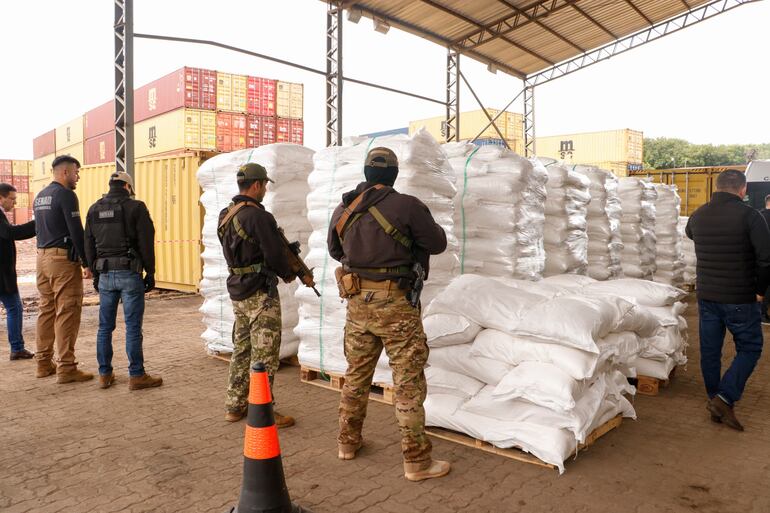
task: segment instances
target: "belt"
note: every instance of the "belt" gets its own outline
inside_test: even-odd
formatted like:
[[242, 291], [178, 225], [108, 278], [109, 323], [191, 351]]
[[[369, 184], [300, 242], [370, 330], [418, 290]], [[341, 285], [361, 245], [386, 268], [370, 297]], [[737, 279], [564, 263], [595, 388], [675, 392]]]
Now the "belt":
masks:
[[44, 248], [37, 248], [37, 254], [50, 254], [67, 256], [69, 252], [68, 248], [54, 247], [48, 247]]
[[362, 273], [360, 272], [375, 274], [409, 274], [411, 271], [411, 267], [402, 265], [403, 266], [372, 268], [350, 267], [348, 270], [355, 273]]
[[406, 296], [408, 291], [403, 289], [399, 289], [397, 282], [390, 280], [378, 281], [374, 281], [362, 278], [360, 278], [361, 295], [367, 296], [370, 293], [374, 293], [374, 298], [383, 293], [386, 297], [391, 296], [399, 297]]

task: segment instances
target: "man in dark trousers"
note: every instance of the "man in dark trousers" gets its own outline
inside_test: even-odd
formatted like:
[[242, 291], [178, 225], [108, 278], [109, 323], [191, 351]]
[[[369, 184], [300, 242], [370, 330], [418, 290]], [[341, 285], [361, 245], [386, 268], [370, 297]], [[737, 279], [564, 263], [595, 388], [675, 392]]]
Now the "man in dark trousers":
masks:
[[[81, 382], [93, 379], [93, 374], [78, 369], [74, 351], [80, 327], [83, 293], [83, 278], [90, 279], [92, 275], [87, 265], [84, 248], [83, 226], [81, 222], [78, 198], [74, 192], [79, 178], [80, 162], [72, 156], [64, 155], [55, 158], [52, 164], [54, 180], [38, 194], [33, 203], [37, 241], [37, 286], [40, 298], [36, 335], [37, 378], [43, 378], [57, 373], [57, 383]], [[52, 363], [55, 343], [57, 354], [57, 364]]]
[[[770, 318], [768, 315], [768, 307], [770, 304], [770, 295], [766, 292], [763, 297], [762, 306], [762, 324], [770, 324]], [[764, 200], [765, 202], [765, 208], [760, 211], [760, 212], [770, 228], [770, 195], [766, 195]]]
[[29, 239], [35, 236], [35, 222], [31, 221], [22, 225], [15, 226], [10, 224], [5, 214], [12, 211], [16, 203], [17, 190], [11, 185], [6, 183], [0, 183], [0, 237], [0, 299], [6, 311], [8, 336], [10, 345], [10, 360], [31, 359], [35, 354], [25, 349], [22, 330], [23, 326], [23, 307], [17, 284], [16, 265], [16, 252], [15, 241]]
[[[697, 287], [701, 359], [701, 368], [708, 397], [707, 408], [714, 422], [721, 422], [741, 432], [744, 428], [735, 416], [734, 407], [741, 397], [746, 383], [761, 355], [763, 340], [761, 324], [761, 302], [770, 282], [770, 229], [760, 213], [742, 201], [747, 189], [745, 173], [734, 170], [726, 170], [717, 176], [715, 192], [708, 203], [697, 209], [690, 217], [685, 230], [688, 237], [694, 241], [697, 260]], [[737, 355], [725, 373], [721, 375], [721, 361], [725, 330], [729, 330], [735, 342]]]
[[94, 287], [100, 295], [99, 326], [97, 334], [97, 358], [99, 365], [99, 387], [107, 390], [115, 381], [112, 364], [113, 351], [112, 334], [116, 327], [118, 303], [122, 300], [126, 332], [126, 351], [129, 362], [129, 390], [139, 390], [162, 385], [162, 378], [147, 375], [144, 368], [142, 324], [145, 307], [145, 294], [155, 287], [154, 226], [147, 208], [143, 202], [133, 198], [133, 180], [126, 172], [117, 172], [110, 175], [109, 192], [90, 207], [86, 218], [85, 237], [85, 251], [87, 260], [94, 277]]

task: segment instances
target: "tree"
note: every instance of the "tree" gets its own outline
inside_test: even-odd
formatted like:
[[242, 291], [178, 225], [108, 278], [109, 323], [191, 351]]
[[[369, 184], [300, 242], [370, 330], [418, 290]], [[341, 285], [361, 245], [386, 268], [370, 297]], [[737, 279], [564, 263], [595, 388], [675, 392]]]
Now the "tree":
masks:
[[666, 169], [686, 167], [745, 165], [748, 157], [753, 156], [754, 159], [770, 159], [770, 143], [754, 144], [710, 145], [712, 144], [696, 145], [682, 139], [670, 138], [645, 138], [644, 143], [644, 150], [643, 161], [645, 169]]

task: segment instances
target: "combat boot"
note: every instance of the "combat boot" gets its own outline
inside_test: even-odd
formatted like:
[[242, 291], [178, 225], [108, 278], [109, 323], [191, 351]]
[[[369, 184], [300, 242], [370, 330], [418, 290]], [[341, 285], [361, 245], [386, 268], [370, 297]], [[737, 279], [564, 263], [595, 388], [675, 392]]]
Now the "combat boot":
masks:
[[58, 373], [57, 378], [57, 384], [63, 384], [77, 382], [84, 382], [93, 379], [93, 374], [79, 370], [75, 368], [75, 369], [68, 371]]
[[363, 444], [363, 439], [357, 444], [338, 444], [338, 458], [342, 460], [351, 460], [355, 458], [357, 453], [361, 448]]
[[110, 387], [115, 381], [115, 378], [113, 373], [111, 373], [107, 375], [99, 375], [99, 385], [101, 389], [106, 389]]
[[158, 387], [162, 385], [163, 381], [161, 377], [154, 377], [149, 375], [145, 373], [142, 376], [132, 377], [129, 378], [129, 390], [137, 390], [149, 388], [154, 387]]
[[56, 373], [57, 368], [55, 363], [50, 360], [38, 360], [37, 365], [36, 378], [44, 378], [52, 375]]
[[274, 415], [275, 419], [275, 423], [278, 428], [287, 428], [293, 426], [295, 423], [295, 419], [290, 416], [285, 416], [275, 411]]
[[233, 411], [227, 410], [225, 417], [226, 422], [237, 422], [246, 416], [247, 413], [246, 410], [231, 410]]
[[408, 481], [420, 481], [432, 478], [437, 478], [445, 476], [450, 472], [451, 467], [450, 462], [438, 460], [432, 460], [429, 467], [420, 470], [419, 467], [425, 465], [418, 463], [404, 463], [405, 476]]

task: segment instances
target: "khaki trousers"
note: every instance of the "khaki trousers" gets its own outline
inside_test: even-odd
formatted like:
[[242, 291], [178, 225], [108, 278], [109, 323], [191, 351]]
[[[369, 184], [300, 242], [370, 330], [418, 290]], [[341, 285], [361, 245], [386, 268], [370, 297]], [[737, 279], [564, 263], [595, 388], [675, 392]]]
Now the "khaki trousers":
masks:
[[68, 259], [66, 250], [58, 248], [38, 248], [37, 253], [37, 286], [40, 298], [39, 313], [37, 321], [36, 340], [36, 359], [40, 362], [52, 360], [54, 345], [56, 345], [57, 373], [72, 372], [77, 366], [74, 350], [80, 326], [83, 294], [83, 283], [81, 267], [78, 262], [73, 262]]

